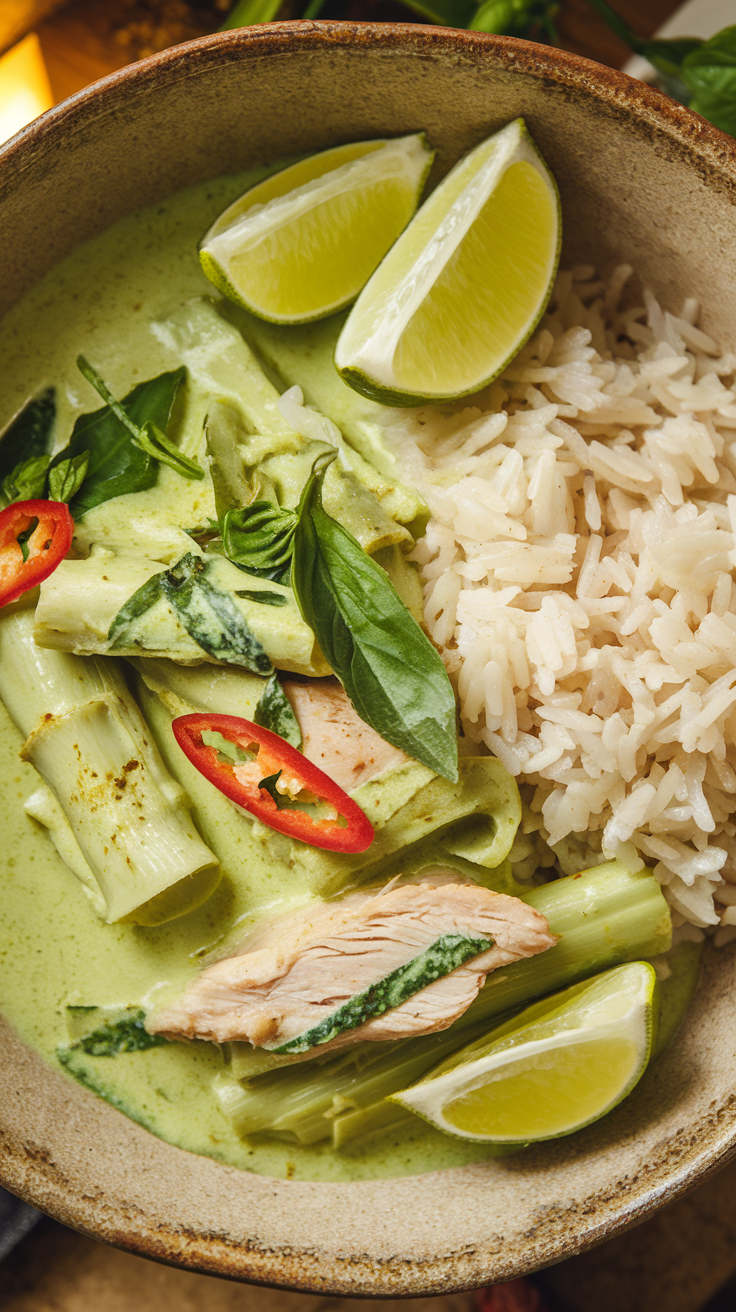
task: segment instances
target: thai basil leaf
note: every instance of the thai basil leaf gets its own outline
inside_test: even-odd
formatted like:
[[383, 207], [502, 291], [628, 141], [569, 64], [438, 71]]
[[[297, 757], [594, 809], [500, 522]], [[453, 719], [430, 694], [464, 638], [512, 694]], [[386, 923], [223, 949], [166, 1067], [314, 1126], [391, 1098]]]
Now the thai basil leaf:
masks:
[[[99, 410], [80, 416], [76, 421], [69, 444], [52, 462], [54, 466], [69, 458], [88, 452], [89, 462], [84, 485], [74, 498], [70, 506], [73, 517], [78, 519], [89, 510], [113, 497], [147, 489], [155, 484], [158, 474], [158, 462], [134, 443], [127, 426], [106, 405]], [[163, 430], [167, 426], [178, 390], [186, 375], [186, 369], [182, 367], [137, 385], [120, 403], [129, 418], [137, 425], [152, 421]]]
[[275, 803], [278, 810], [288, 809], [292, 804], [292, 799], [280, 793], [277, 788], [276, 785], [282, 773], [282, 769], [277, 772], [261, 780], [258, 785], [259, 789], [264, 789], [272, 798]]
[[28, 542], [38, 526], [39, 520], [34, 517], [31, 521], [27, 528], [18, 534], [16, 540], [22, 555], [22, 559], [24, 563], [28, 560], [29, 556]]
[[386, 740], [453, 782], [458, 779], [455, 701], [453, 691], [441, 659], [396, 592], [384, 571], [365, 553], [355, 538], [324, 510], [321, 493], [324, 474], [334, 456], [319, 457], [301, 496], [292, 567], [292, 584], [302, 615], [314, 632], [331, 667], [343, 685], [357, 713]]
[[189, 635], [209, 654], [221, 660], [244, 667], [254, 673], [265, 676], [273, 673], [273, 666], [262, 645], [249, 629], [244, 617], [229, 594], [215, 586], [207, 577], [210, 564], [189, 553], [161, 576], [163, 591]]
[[54, 387], [49, 387], [27, 402], [0, 435], [0, 480], [4, 480], [21, 464], [33, 458], [48, 455], [52, 449], [56, 412], [56, 397]]
[[63, 460], [50, 471], [48, 481], [49, 498], [56, 501], [68, 503], [79, 491], [84, 481], [89, 463], [89, 453], [85, 451], [75, 456]]
[[167, 464], [183, 477], [192, 480], [204, 479], [204, 472], [198, 462], [179, 451], [178, 447], [170, 441], [153, 420], [145, 420], [141, 426], [133, 421], [122, 404], [117, 401], [108, 388], [99, 374], [81, 354], [76, 361], [79, 370], [107, 404], [111, 411], [128, 430], [134, 443], [145, 453], [162, 463]]
[[39, 455], [21, 462], [2, 481], [2, 495], [9, 504], [16, 501], [43, 498], [46, 484], [46, 477], [51, 457], [47, 455]]
[[424, 951], [363, 991], [354, 995], [314, 1027], [273, 1050], [278, 1053], [299, 1053], [331, 1041], [342, 1033], [363, 1025], [373, 1018], [401, 1005], [427, 986], [449, 974], [470, 959], [485, 952], [493, 945], [491, 940], [462, 934], [448, 934], [440, 937]]
[[[115, 1020], [104, 1020], [88, 1033], [81, 1036], [71, 1044], [70, 1048], [95, 1057], [111, 1057], [124, 1053], [146, 1050], [169, 1042], [161, 1035], [148, 1033], [145, 1028], [145, 1010], [130, 1007], [127, 1015]], [[94, 1008], [90, 1011], [97, 1012], [103, 1009]]]
[[241, 569], [260, 577], [272, 577], [287, 570], [291, 560], [298, 516], [296, 511], [282, 508], [266, 500], [256, 500], [246, 507], [227, 511], [221, 522], [221, 533], [226, 556]]
[[681, 75], [691, 95], [690, 107], [722, 130], [736, 137], [736, 26], [730, 26], [721, 31], [687, 55], [682, 62]]
[[129, 628], [154, 606], [164, 595], [162, 583], [163, 573], [157, 573], [145, 582], [128, 600], [114, 617], [107, 636], [112, 648], [129, 646]]
[[268, 681], [254, 712], [255, 723], [276, 733], [296, 749], [300, 749], [302, 745], [302, 736], [298, 721], [292, 707], [275, 672]]
[[234, 595], [242, 599], [248, 600], [255, 603], [269, 605], [275, 607], [282, 607], [288, 605], [288, 598], [285, 594], [266, 591], [256, 591], [236, 589]]
[[128, 629], [164, 596], [174, 610], [183, 627], [203, 650], [220, 660], [241, 666], [261, 676], [269, 676], [273, 671], [273, 666], [260, 642], [252, 633], [230, 594], [217, 587], [207, 576], [212, 563], [188, 553], [173, 566], [153, 576], [132, 595], [115, 617], [108, 632], [108, 639], [114, 648], [127, 645]]

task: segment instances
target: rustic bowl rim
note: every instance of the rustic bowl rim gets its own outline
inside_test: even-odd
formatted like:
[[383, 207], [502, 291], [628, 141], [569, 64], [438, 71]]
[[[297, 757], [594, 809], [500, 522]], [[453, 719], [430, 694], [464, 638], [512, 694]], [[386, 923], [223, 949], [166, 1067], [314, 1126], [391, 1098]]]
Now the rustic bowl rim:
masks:
[[[212, 34], [163, 51], [111, 73], [52, 108], [0, 147], [0, 186], [23, 173], [46, 133], [73, 129], [100, 111], [113, 111], [118, 93], [134, 85], [143, 87], [175, 72], [185, 77], [207, 69], [215, 62], [238, 58], [245, 52], [291, 53], [327, 47], [360, 47], [390, 51], [408, 50], [421, 54], [445, 51], [460, 52], [470, 59], [495, 55], [498, 67], [583, 91], [592, 98], [640, 119], [655, 137], [670, 139], [710, 184], [736, 195], [736, 141], [701, 117], [649, 85], [574, 53], [513, 38], [417, 23], [386, 23], [297, 19]], [[14, 1166], [12, 1156], [0, 1181], [25, 1200], [81, 1232], [162, 1263], [251, 1283], [311, 1292], [350, 1294], [371, 1297], [415, 1296], [477, 1287], [479, 1281], [442, 1277], [439, 1261], [434, 1275], [428, 1269], [398, 1288], [378, 1271], [360, 1287], [335, 1272], [326, 1278], [277, 1274], [278, 1253], [267, 1273], [247, 1261], [251, 1254], [232, 1255], [215, 1236], [202, 1234], [191, 1250], [174, 1228], [143, 1232], [122, 1209], [112, 1209], [117, 1223], [105, 1226], [61, 1195], [50, 1202], [43, 1162], [27, 1161]], [[638, 1223], [656, 1209], [688, 1192], [719, 1170], [736, 1154], [736, 1109], [732, 1108], [710, 1143], [672, 1167], [664, 1179], [659, 1175], [633, 1199], [610, 1200], [609, 1213], [587, 1227], [581, 1213], [577, 1232], [571, 1231], [536, 1250], [533, 1266], [549, 1265], [593, 1246]], [[533, 1268], [516, 1260], [501, 1272], [504, 1281]]]

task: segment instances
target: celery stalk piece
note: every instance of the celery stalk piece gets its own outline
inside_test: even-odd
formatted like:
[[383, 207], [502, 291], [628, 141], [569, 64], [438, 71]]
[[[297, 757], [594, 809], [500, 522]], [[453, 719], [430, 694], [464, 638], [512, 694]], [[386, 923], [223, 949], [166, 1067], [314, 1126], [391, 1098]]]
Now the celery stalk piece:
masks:
[[[27, 739], [21, 753], [37, 770], [56, 798], [71, 831], [72, 845], [62, 833], [60, 851], [67, 845], [70, 854], [78, 848], [104, 902], [104, 916], [108, 923], [126, 919], [140, 924], [158, 924], [187, 912], [207, 898], [219, 882], [220, 874], [216, 858], [197, 833], [186, 808], [182, 790], [165, 769], [141, 714], [115, 664], [98, 658], [90, 660], [37, 648], [33, 640], [33, 612], [21, 611], [0, 618], [0, 694], [14, 722]], [[36, 807], [36, 813], [54, 832], [58, 813]], [[87, 891], [96, 894], [88, 878], [83, 879]]]
[[346, 316], [341, 314], [317, 323], [284, 326], [259, 319], [239, 307], [228, 305], [225, 311], [286, 386], [298, 385], [302, 388], [306, 402], [331, 418], [338, 426], [347, 442], [362, 459], [366, 469], [371, 471], [372, 481], [367, 484], [393, 518], [412, 527], [417, 536], [424, 531], [429, 512], [419, 492], [401, 482], [397, 459], [387, 444], [381, 420], [386, 408], [364, 398], [345, 383], [335, 369], [333, 359], [335, 346]]
[[[337, 427], [324, 421], [325, 436], [319, 441], [303, 437], [284, 420], [278, 405], [279, 393], [267, 377], [255, 355], [236, 328], [221, 316], [210, 299], [191, 299], [166, 320], [152, 324], [153, 333], [189, 371], [190, 381], [201, 394], [218, 399], [208, 414], [208, 428], [226, 423], [221, 401], [238, 411], [244, 428], [239, 446], [243, 465], [275, 486], [281, 506], [295, 508], [315, 457], [328, 445], [338, 446], [341, 457], [325, 479], [324, 502], [327, 512], [344, 524], [369, 554], [398, 542], [411, 542], [411, 534], [384, 508], [380, 492], [388, 493], [392, 486], [345, 444]], [[214, 433], [209, 433], [210, 471], [217, 488], [217, 473], [212, 467], [212, 459], [223, 444]]]
[[[426, 1037], [390, 1043], [363, 1043], [346, 1053], [309, 1062], [253, 1078], [237, 1096], [237, 1116], [233, 1111], [233, 1123], [240, 1134], [263, 1132], [311, 1143], [331, 1136], [341, 1144], [381, 1122], [383, 1100], [409, 1082], [417, 1080], [461, 1046], [482, 1035], [502, 1017], [530, 1001], [614, 965], [667, 952], [671, 942], [670, 913], [657, 881], [647, 870], [632, 873], [621, 862], [613, 861], [535, 889], [524, 898], [547, 917], [551, 931], [560, 937], [558, 943], [544, 953], [494, 971], [472, 1005], [449, 1029]], [[342, 1114], [352, 1119], [340, 1124]], [[235, 1094], [228, 1105], [235, 1109]]]
[[[82, 560], [65, 559], [42, 585], [36, 613], [35, 641], [41, 646], [80, 654], [144, 655], [189, 663], [210, 662], [221, 665], [185, 630], [168, 600], [162, 596], [129, 627], [123, 638], [112, 647], [108, 637], [113, 620], [138, 589], [165, 568], [159, 562], [132, 555], [117, 555], [101, 550]], [[302, 617], [290, 588], [245, 574], [224, 557], [208, 556], [208, 576], [214, 585], [227, 594], [274, 665], [279, 668], [311, 676], [327, 675], [330, 671], [311, 630]], [[277, 593], [286, 599], [283, 607], [266, 606], [252, 599], [259, 591]], [[249, 593], [248, 597], [237, 596], [242, 589]]]

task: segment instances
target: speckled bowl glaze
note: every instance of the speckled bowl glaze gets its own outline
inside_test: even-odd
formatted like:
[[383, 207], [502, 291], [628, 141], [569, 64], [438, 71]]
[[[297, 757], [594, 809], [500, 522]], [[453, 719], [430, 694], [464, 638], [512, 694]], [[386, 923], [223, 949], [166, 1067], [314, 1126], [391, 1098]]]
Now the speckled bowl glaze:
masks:
[[[567, 260], [608, 265], [623, 258], [633, 264], [669, 308], [678, 309], [685, 291], [702, 297], [704, 327], [736, 347], [736, 142], [647, 86], [570, 54], [508, 39], [421, 26], [302, 22], [273, 25], [206, 38], [129, 67], [58, 107], [0, 151], [0, 311], [68, 250], [124, 214], [204, 178], [344, 141], [425, 129], [438, 149], [435, 181], [470, 147], [516, 115], [523, 114], [561, 186]], [[348, 1184], [316, 1184], [259, 1178], [170, 1147], [46, 1066], [6, 1028], [0, 1028], [0, 1180], [23, 1198], [79, 1230], [149, 1257], [210, 1273], [309, 1291], [373, 1296], [424, 1295], [506, 1279], [573, 1254], [634, 1223], [723, 1165], [736, 1149], [736, 1028], [733, 1023], [736, 953], [707, 953], [701, 988], [678, 1040], [614, 1114], [578, 1135], [510, 1158], [417, 1177]]]

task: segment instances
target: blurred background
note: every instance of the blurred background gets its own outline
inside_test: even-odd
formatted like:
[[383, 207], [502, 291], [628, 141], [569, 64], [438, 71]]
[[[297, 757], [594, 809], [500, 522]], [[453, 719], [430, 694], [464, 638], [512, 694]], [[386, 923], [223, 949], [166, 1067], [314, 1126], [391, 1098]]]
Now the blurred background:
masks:
[[[614, 24], [603, 0], [264, 0], [49, 0], [0, 0], [0, 140], [4, 141], [39, 114], [99, 78], [171, 46], [215, 32], [220, 28], [274, 20], [318, 17], [380, 21], [431, 21], [551, 42], [614, 67], [624, 66], [633, 49]], [[677, 0], [617, 0], [616, 13], [623, 21], [623, 31], [642, 45], [665, 25], [664, 35], [709, 36], [736, 19], [736, 0], [690, 0], [672, 20]], [[640, 61], [639, 76], [656, 71]], [[682, 97], [684, 88], [668, 86]]]
[[[616, 0], [614, 10], [603, 0], [352, 0], [114, 0], [0, 0], [0, 144], [60, 101], [134, 61], [221, 29], [283, 19], [323, 18], [383, 22], [436, 22], [547, 42], [651, 81], [736, 135], [736, 0]], [[432, 1299], [374, 1303], [376, 1312], [536, 1312], [736, 1312], [736, 1166], [732, 1165], [689, 1197], [677, 1201], [634, 1230], [528, 1280], [477, 1292]], [[101, 1245], [40, 1215], [0, 1189], [0, 1309], [7, 1312], [158, 1312], [163, 1307], [196, 1312], [357, 1312], [360, 1302], [246, 1287], [163, 1267]], [[727, 39], [733, 51], [733, 88], [715, 104], [696, 100], [668, 39], [686, 36], [708, 39], [734, 24]]]

